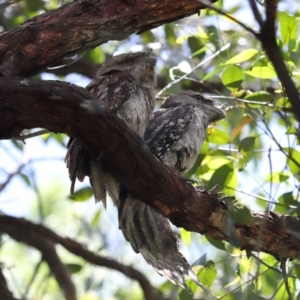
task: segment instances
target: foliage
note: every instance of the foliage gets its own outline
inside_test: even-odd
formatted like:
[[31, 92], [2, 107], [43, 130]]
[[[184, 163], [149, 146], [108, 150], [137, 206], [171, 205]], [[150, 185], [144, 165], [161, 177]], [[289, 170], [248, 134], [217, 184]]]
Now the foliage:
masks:
[[[196, 164], [187, 176], [209, 189], [218, 184], [222, 186], [224, 194], [237, 197], [237, 202], [228, 203], [231, 218], [228, 222], [242, 223], [251, 222], [249, 210], [273, 211], [293, 216], [299, 215], [300, 165], [299, 128], [292, 112], [290, 103], [271, 63], [257, 39], [238, 24], [213, 10], [207, 9], [198, 16], [193, 16], [129, 38], [120, 42], [111, 42], [81, 54], [76, 59], [100, 64], [114, 52], [122, 52], [152, 47], [159, 58], [157, 70], [160, 90], [169, 85], [163, 92], [163, 96], [185, 89], [199, 90], [217, 99], [226, 107], [228, 117], [209, 129], [209, 135], [199, 154]], [[69, 236], [86, 244], [96, 253], [112, 257], [141, 270], [167, 298], [179, 290], [156, 275], [127, 245], [118, 231], [114, 208], [109, 207], [107, 212], [93, 203], [92, 191], [87, 181], [77, 187], [75, 197], [69, 197], [67, 172], [62, 162], [68, 137], [62, 135], [46, 134], [27, 141], [25, 145], [19, 141], [1, 142], [1, 157], [6, 157], [2, 162], [1, 181], [6, 189], [2, 193], [1, 205], [3, 210], [45, 225], [63, 236]], [[285, 273], [283, 261], [264, 253], [256, 253], [249, 257], [236, 246], [236, 237], [232, 235], [230, 243], [218, 241], [181, 230], [183, 248], [190, 262], [202, 256], [195, 264], [194, 269], [202, 283], [209, 289], [207, 299], [288, 299], [288, 291], [294, 300], [300, 298], [299, 283], [300, 265], [298, 261], [287, 261]], [[1, 262], [10, 287], [17, 296], [38, 299], [62, 299], [59, 288], [45, 263], [41, 261], [40, 253], [5, 236], [1, 237]], [[58, 247], [57, 251], [73, 276], [80, 299], [142, 299], [142, 293], [138, 285], [117, 272], [94, 266]], [[283, 59], [298, 90], [300, 85], [300, 43], [299, 36], [300, 6], [288, 7], [279, 1], [277, 17], [277, 42], [280, 46]], [[56, 8], [62, 4], [59, 0], [43, 1], [2, 1], [0, 13], [3, 32], [41, 13]], [[233, 4], [229, 1], [219, 1], [216, 6], [223, 9], [249, 27], [255, 27], [256, 23], [249, 7], [240, 1]], [[87, 83], [88, 79], [82, 76], [62, 76], [59, 70], [50, 69], [39, 75], [43, 79], [58, 76], [60, 80], [67, 80], [77, 84]], [[182, 300], [192, 299], [192, 295], [180, 290], [177, 298]], [[202, 291], [189, 281], [192, 293], [198, 296]], [[212, 59], [207, 59], [223, 47], [222, 51]], [[45, 159], [53, 159], [49, 164]], [[50, 154], [41, 156], [41, 152]]]

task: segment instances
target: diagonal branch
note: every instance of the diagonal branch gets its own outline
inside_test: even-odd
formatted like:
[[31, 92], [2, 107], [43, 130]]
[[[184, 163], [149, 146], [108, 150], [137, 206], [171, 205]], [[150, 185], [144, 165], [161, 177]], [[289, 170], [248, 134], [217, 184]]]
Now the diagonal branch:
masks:
[[110, 40], [121, 40], [126, 38], [131, 34], [145, 31], [199, 12], [200, 9], [205, 8], [204, 5], [195, 0], [169, 0], [165, 1], [157, 0], [148, 1], [102, 0], [91, 0], [87, 1], [74, 1], [68, 5], [64, 5], [52, 11], [42, 14], [19, 26], [2, 34], [0, 38], [0, 73], [11, 76], [25, 76], [34, 75], [46, 67], [51, 65], [61, 58], [75, 54], [80, 51], [98, 46]]
[[[300, 218], [284, 216], [270, 212], [263, 214], [252, 212], [253, 223], [249, 224], [232, 224], [228, 221], [230, 217], [224, 203], [220, 202], [217, 192], [203, 190], [194, 188], [171, 172], [155, 157], [151, 153], [142, 139], [138, 137], [118, 118], [90, 95], [88, 91], [71, 84], [54, 81], [45, 81], [9, 78], [0, 80], [0, 138], [9, 138], [17, 136], [23, 129], [28, 128], [42, 127], [55, 132], [62, 132], [74, 136], [80, 137], [91, 153], [97, 159], [101, 150], [101, 163], [105, 169], [127, 188], [146, 203], [171, 220], [176, 226], [211, 236], [216, 239], [230, 241], [232, 235], [235, 235], [240, 247], [249, 251], [262, 251], [286, 258], [298, 258], [300, 249], [299, 231], [300, 225]], [[88, 103], [99, 103], [99, 108], [97, 114], [92, 114], [81, 105], [84, 101]], [[262, 236], [257, 246], [258, 235]]]

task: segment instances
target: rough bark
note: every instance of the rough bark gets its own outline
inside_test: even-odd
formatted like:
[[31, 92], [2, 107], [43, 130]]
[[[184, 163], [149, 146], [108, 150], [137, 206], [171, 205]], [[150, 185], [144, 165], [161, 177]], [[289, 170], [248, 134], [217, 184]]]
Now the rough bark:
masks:
[[52, 64], [59, 59], [86, 49], [93, 48], [110, 40], [120, 40], [124, 39], [133, 33], [137, 33], [154, 28], [166, 23], [174, 21], [199, 12], [199, 10], [205, 7], [204, 5], [195, 0], [169, 0], [165, 1], [157, 0], [146, 1], [104, 0], [91, 0], [87, 1], [75, 1], [70, 4], [62, 6], [52, 11], [40, 15], [26, 22], [20, 26], [6, 32], [1, 35], [0, 40], [0, 73], [12, 76], [25, 76], [34, 75], [46, 67]]
[[108, 171], [130, 190], [146, 203], [170, 219], [176, 226], [183, 227], [187, 230], [209, 235], [217, 239], [232, 242], [231, 236], [235, 235], [239, 247], [251, 251], [264, 251], [280, 257], [298, 258], [300, 251], [300, 241], [296, 236], [299, 235], [300, 221], [299, 217], [289, 217], [273, 213], [261, 214], [252, 212], [253, 222], [250, 224], [236, 224], [230, 225], [227, 209], [223, 202], [218, 201], [218, 195], [213, 192], [204, 191], [196, 189], [170, 172], [163, 164], [152, 155], [142, 140], [126, 127], [124, 123], [110, 112], [104, 108], [96, 115], [92, 115], [81, 105], [83, 101], [94, 101], [93, 97], [85, 90], [74, 85], [55, 81], [43, 81], [11, 78], [0, 80], [0, 138], [11, 138], [18, 135], [25, 128], [43, 127], [55, 132], [63, 132], [73, 136], [78, 136], [89, 148], [92, 155], [97, 156], [101, 149], [105, 154], [101, 157], [101, 161]]

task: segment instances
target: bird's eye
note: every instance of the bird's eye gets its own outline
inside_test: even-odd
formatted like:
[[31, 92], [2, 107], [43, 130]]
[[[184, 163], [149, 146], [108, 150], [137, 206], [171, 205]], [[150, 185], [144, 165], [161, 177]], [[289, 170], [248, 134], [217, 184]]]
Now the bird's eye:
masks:
[[130, 59], [126, 59], [124, 63], [125, 64], [130, 64], [131, 62], [131, 60]]
[[203, 101], [204, 99], [205, 98], [201, 95], [197, 95], [197, 99]]

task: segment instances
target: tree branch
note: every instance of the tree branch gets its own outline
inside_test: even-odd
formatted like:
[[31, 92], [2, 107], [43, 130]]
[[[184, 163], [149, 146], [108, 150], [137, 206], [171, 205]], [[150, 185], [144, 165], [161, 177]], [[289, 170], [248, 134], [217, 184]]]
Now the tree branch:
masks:
[[[216, 239], [230, 241], [230, 236], [235, 235], [241, 248], [250, 251], [264, 251], [281, 257], [298, 258], [300, 249], [300, 242], [298, 238], [300, 225], [300, 218], [284, 216], [270, 212], [265, 214], [252, 213], [253, 222], [249, 224], [236, 224], [230, 225], [226, 205], [220, 202], [216, 193], [194, 188], [171, 172], [155, 157], [151, 153], [141, 138], [137, 136], [117, 117], [84, 89], [71, 84], [54, 81], [45, 81], [9, 78], [0, 80], [0, 138], [9, 138], [17, 135], [25, 128], [41, 127], [56, 132], [63, 132], [73, 136], [80, 137], [91, 153], [97, 159], [101, 150], [101, 163], [108, 172], [146, 203], [168, 218], [178, 227], [183, 227], [187, 230], [209, 235]], [[89, 113], [82, 105], [83, 101], [87, 103], [99, 103], [98, 115]], [[257, 245], [258, 235], [262, 236], [259, 245]]]
[[[87, 249], [81, 244], [69, 238], [65, 238], [59, 235], [47, 228], [41, 225], [35, 224], [23, 218], [18, 218], [1, 214], [0, 215], [0, 231], [9, 235], [14, 239], [23, 242], [36, 248], [43, 252], [43, 259], [47, 261], [48, 265], [54, 265], [52, 268], [52, 272], [56, 275], [56, 271], [61, 270], [61, 266], [54, 267], [57, 265], [58, 260], [53, 244], [59, 244], [74, 254], [81, 257], [92, 264], [116, 270], [122, 273], [126, 276], [134, 280], [137, 280], [144, 292], [145, 298], [147, 300], [153, 300], [157, 299], [154, 289], [144, 274], [133, 268], [120, 263], [112, 259], [105, 258], [95, 254]], [[45, 253], [44, 244], [47, 244], [47, 248]], [[64, 276], [61, 274], [57, 274], [57, 276]], [[52, 245], [49, 249], [48, 245]]]
[[72, 281], [70, 273], [66, 266], [63, 264], [58, 255], [52, 241], [47, 240], [44, 236], [37, 237], [36, 235], [32, 236], [32, 232], [27, 232], [27, 237], [25, 238], [24, 232], [22, 238], [19, 233], [20, 232], [16, 232], [16, 234], [12, 235], [13, 238], [19, 241], [25, 242], [41, 251], [43, 261], [47, 262], [50, 269], [61, 289], [67, 300], [76, 300], [77, 298], [75, 286]]
[[[56, 252], [53, 242], [45, 235], [39, 235], [37, 231], [31, 230], [26, 230], [25, 227], [21, 228], [23, 224], [21, 225], [23, 219], [18, 219], [22, 221], [16, 226], [8, 226], [12, 223], [7, 218], [8, 224], [4, 225], [3, 222], [0, 226], [0, 231], [7, 233], [14, 239], [18, 241], [23, 242], [37, 249], [41, 252], [43, 261], [47, 262], [49, 268], [55, 277], [58, 284], [63, 292], [66, 299], [69, 300], [75, 300], [77, 299], [75, 286], [71, 279], [70, 273], [66, 267], [61, 261], [59, 257]], [[0, 214], [0, 219], [3, 220], [4, 215]]]
[[52, 11], [42, 14], [13, 29], [2, 34], [0, 38], [0, 72], [5, 75], [14, 76], [25, 76], [34, 75], [56, 61], [68, 55], [74, 54], [85, 49], [93, 48], [110, 40], [122, 40], [134, 33], [139, 33], [199, 12], [199, 10], [206, 7], [196, 0], [169, 0], [165, 1], [157, 0], [148, 1], [100, 0], [90, 0], [88, 1], [75, 1], [67, 5], [64, 5]]
[[8, 300], [17, 300], [17, 299], [13, 297], [13, 295], [8, 288], [6, 280], [2, 271], [3, 269], [2, 265], [0, 268], [0, 293], [2, 298]]
[[[288, 98], [291, 103], [295, 117], [300, 124], [300, 96], [298, 91], [293, 81], [290, 76], [289, 72], [283, 59], [281, 54], [281, 50], [278, 45], [276, 39], [276, 26], [275, 28], [276, 16], [277, 0], [266, 0], [266, 18], [264, 22], [259, 19], [257, 20], [261, 26], [260, 30], [261, 30], [260, 34], [256, 35], [256, 36], [260, 41], [269, 59], [272, 63], [279, 79], [286, 94]], [[249, 0], [252, 10], [254, 15], [257, 16], [257, 9], [256, 4], [252, 4], [255, 2]]]

